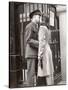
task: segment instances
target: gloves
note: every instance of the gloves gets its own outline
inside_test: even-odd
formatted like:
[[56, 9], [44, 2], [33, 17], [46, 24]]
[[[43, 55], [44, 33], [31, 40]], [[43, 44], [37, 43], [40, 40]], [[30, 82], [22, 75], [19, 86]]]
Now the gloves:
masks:
[[42, 58], [39, 59], [39, 64], [41, 67], [41, 69], [43, 69], [43, 65]]

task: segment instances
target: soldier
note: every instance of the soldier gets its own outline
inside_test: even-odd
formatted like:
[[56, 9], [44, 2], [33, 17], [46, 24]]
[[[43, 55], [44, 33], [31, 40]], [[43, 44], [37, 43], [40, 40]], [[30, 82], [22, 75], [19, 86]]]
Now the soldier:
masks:
[[39, 25], [41, 13], [39, 10], [37, 10], [33, 11], [31, 14], [30, 12], [30, 16], [31, 22], [26, 26], [25, 33], [25, 44], [26, 42], [25, 46], [26, 44], [25, 49], [25, 57], [27, 61], [27, 85], [30, 86], [34, 86], [34, 83], [35, 79], [34, 81], [35, 73], [35, 61], [37, 60], [38, 56], [38, 44], [39, 46], [38, 37], [38, 30], [39, 30], [37, 26], [38, 23]]

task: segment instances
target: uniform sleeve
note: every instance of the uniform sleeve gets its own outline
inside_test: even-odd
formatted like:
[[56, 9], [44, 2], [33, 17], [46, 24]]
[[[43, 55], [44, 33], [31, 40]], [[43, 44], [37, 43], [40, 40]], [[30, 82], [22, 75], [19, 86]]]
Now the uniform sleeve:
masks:
[[25, 36], [26, 42], [27, 43], [33, 48], [38, 48], [39, 43], [37, 39], [36, 41], [33, 37], [33, 27], [30, 27], [26, 28]]

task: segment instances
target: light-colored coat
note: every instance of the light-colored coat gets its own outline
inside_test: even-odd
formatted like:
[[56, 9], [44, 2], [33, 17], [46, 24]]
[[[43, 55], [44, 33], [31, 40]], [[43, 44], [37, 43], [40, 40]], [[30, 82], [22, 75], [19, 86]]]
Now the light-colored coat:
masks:
[[41, 67], [39, 63], [41, 62], [38, 62], [38, 76], [42, 77], [43, 76], [47, 76], [48, 77], [47, 80], [49, 85], [52, 84], [48, 82], [51, 82], [50, 78], [51, 80], [51, 76], [53, 76], [54, 71], [52, 57], [52, 52], [50, 48], [49, 41], [49, 36], [50, 38], [49, 32], [46, 26], [40, 26], [39, 33], [39, 47], [38, 54], [38, 58], [39, 60], [42, 56], [44, 58], [42, 59], [43, 69], [41, 69]]

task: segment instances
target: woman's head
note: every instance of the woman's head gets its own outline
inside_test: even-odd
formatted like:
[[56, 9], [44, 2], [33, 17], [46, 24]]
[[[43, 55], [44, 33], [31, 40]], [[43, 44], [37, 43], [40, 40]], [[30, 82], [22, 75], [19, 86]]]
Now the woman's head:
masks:
[[42, 25], [46, 25], [47, 26], [49, 22], [49, 18], [45, 15], [47, 14], [43, 14], [40, 18], [40, 24]]

